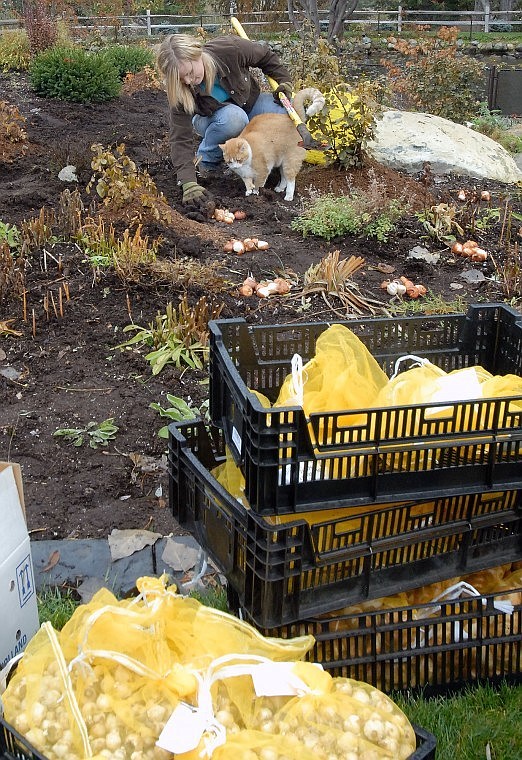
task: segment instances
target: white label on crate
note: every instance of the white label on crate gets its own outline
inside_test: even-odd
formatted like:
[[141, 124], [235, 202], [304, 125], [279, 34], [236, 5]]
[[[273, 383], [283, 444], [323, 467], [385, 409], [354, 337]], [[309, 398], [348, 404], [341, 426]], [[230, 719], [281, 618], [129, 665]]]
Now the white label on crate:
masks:
[[[311, 690], [308, 687], [293, 671], [295, 663], [291, 662], [269, 662], [258, 665], [252, 669], [252, 678], [255, 692], [257, 696], [292, 696], [307, 693]], [[317, 663], [318, 668], [323, 669], [321, 665]]]
[[185, 703], [181, 702], [174, 710], [164, 727], [156, 743], [159, 747], [175, 754], [181, 754], [192, 750], [196, 748], [200, 742], [207, 726], [207, 718], [197, 709]]
[[232, 441], [241, 456], [242, 439], [238, 431], [234, 426], [232, 429]]

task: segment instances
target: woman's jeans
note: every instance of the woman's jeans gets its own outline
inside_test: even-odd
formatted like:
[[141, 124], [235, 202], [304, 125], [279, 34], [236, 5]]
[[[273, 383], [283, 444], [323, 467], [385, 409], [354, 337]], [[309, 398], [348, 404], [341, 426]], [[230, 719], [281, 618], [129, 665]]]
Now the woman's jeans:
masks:
[[191, 121], [197, 134], [203, 138], [197, 150], [197, 155], [204, 164], [218, 164], [222, 162], [223, 155], [219, 145], [231, 138], [238, 136], [243, 129], [254, 116], [264, 113], [286, 113], [285, 109], [274, 101], [272, 93], [261, 93], [248, 115], [241, 107], [234, 104], [228, 104], [219, 109], [210, 117], [195, 115]]

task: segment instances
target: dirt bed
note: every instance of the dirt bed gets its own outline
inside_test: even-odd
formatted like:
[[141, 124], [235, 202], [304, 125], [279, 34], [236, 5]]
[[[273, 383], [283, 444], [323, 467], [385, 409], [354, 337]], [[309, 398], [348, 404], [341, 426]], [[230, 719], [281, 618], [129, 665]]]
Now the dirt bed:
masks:
[[[63, 190], [79, 189], [85, 208], [95, 215], [102, 209], [85, 190], [91, 177], [92, 144], [114, 147], [124, 142], [127, 156], [149, 173], [173, 211], [168, 222], [147, 222], [142, 233], [160, 240], [158, 258], [216, 265], [207, 281], [157, 279], [130, 284], [103, 269], [96, 278], [80, 246], [56, 238], [29, 256], [25, 276], [25, 298], [7, 291], [0, 302], [0, 319], [12, 331], [0, 334], [0, 457], [22, 464], [29, 526], [33, 539], [104, 537], [114, 528], [147, 528], [167, 534], [179, 530], [168, 510], [168, 489], [165, 465], [166, 442], [156, 435], [164, 421], [150, 403], [167, 406], [166, 393], [181, 397], [198, 407], [207, 396], [206, 372], [168, 367], [154, 377], [142, 351], [116, 349], [125, 338], [123, 328], [132, 322], [146, 327], [171, 302], [176, 306], [185, 292], [192, 306], [204, 295], [211, 308], [220, 308], [222, 318], [244, 317], [250, 323], [282, 323], [336, 319], [358, 315], [334, 296], [302, 295], [304, 273], [336, 250], [341, 258], [362, 257], [364, 266], [353, 276], [362, 298], [383, 303], [373, 308], [376, 314], [389, 307], [390, 296], [381, 288], [382, 280], [403, 275], [426, 286], [429, 295], [454, 303], [457, 296], [462, 304], [506, 300], [506, 294], [494, 274], [507, 255], [506, 234], [511, 236], [511, 251], [519, 239], [515, 225], [507, 229], [503, 213], [506, 204], [519, 215], [522, 209], [521, 192], [517, 187], [453, 177], [408, 176], [371, 163], [351, 172], [305, 165], [298, 178], [296, 198], [288, 204], [272, 189], [278, 180], [273, 176], [260, 196], [246, 199], [240, 178], [229, 176], [204, 182], [221, 207], [246, 211], [246, 218], [229, 226], [187, 213], [170, 166], [166, 136], [166, 97], [158, 90], [139, 91], [99, 105], [82, 105], [38, 98], [31, 92], [24, 74], [0, 75], [0, 99], [16, 106], [25, 119], [26, 148], [13, 156], [0, 144], [0, 223], [13, 225], [37, 217], [43, 207], [57, 211]], [[327, 241], [290, 230], [290, 225], [306, 199], [319, 192], [339, 193], [358, 188], [366, 191], [372, 185], [389, 198], [410, 200], [410, 208], [387, 243], [351, 236]], [[415, 212], [439, 203], [454, 203], [461, 188], [475, 197], [486, 189], [492, 194], [488, 206], [501, 212], [474, 236], [490, 255], [484, 265], [451, 254], [448, 246], [427, 237]], [[75, 446], [53, 435], [57, 429], [83, 427], [112, 417], [119, 430], [107, 447]], [[259, 280], [282, 276], [292, 282], [291, 294], [264, 299], [239, 296], [238, 288], [248, 274]], [[256, 237], [268, 241], [269, 250], [248, 252], [241, 256], [223, 252], [223, 242], [233, 234], [235, 238]], [[441, 255], [436, 263], [408, 257], [417, 245]], [[64, 183], [57, 176], [66, 165], [75, 165], [78, 183]]]

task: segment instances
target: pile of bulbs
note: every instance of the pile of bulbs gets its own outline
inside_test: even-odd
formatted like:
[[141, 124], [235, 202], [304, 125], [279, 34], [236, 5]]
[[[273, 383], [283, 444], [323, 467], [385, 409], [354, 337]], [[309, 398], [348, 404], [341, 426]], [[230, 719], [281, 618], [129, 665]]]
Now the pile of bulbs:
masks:
[[255, 294], [260, 298], [267, 298], [273, 295], [283, 295], [291, 291], [291, 285], [286, 279], [278, 277], [273, 280], [257, 282], [252, 276], [248, 276], [243, 282], [238, 291], [241, 296], [249, 297]]
[[223, 247], [223, 250], [228, 253], [233, 252], [239, 255], [243, 255], [246, 251], [260, 250], [264, 251], [269, 248], [269, 244], [267, 241], [261, 240], [256, 237], [252, 238], [246, 238], [242, 240], [233, 238], [225, 243]]
[[228, 209], [216, 208], [213, 214], [213, 218], [217, 221], [226, 223], [227, 224], [231, 224], [237, 220], [242, 220], [246, 218], [246, 214], [243, 210], [239, 210], [232, 212]]
[[464, 243], [455, 242], [451, 247], [451, 252], [456, 255], [467, 257], [472, 261], [479, 262], [484, 262], [487, 257], [487, 252], [483, 249], [479, 247], [476, 241], [469, 240]]
[[411, 298], [415, 299], [427, 294], [427, 290], [424, 285], [420, 284], [415, 285], [412, 281], [402, 275], [399, 279], [387, 280], [381, 283], [381, 288], [385, 289], [389, 295], [402, 297], [402, 296], [407, 295]]

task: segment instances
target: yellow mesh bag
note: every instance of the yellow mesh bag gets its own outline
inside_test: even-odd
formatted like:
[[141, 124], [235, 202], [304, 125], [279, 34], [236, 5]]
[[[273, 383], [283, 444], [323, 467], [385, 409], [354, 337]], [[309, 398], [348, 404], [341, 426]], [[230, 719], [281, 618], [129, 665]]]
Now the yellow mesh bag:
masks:
[[[211, 757], [215, 760], [240, 757], [252, 760], [285, 760], [297, 758], [308, 758], [318, 760], [346, 759], [359, 760], [386, 758], [397, 760], [408, 757], [415, 749], [416, 741], [413, 729], [407, 718], [389, 698], [370, 685], [345, 678], [333, 678], [323, 670], [310, 663], [299, 662], [292, 665], [291, 673], [296, 679], [297, 696], [257, 696], [250, 675], [237, 677], [218, 670], [215, 678], [224, 678], [212, 687], [213, 715], [226, 729], [226, 733], [218, 743], [203, 739], [197, 749], [179, 757], [183, 760]], [[279, 680], [275, 669], [271, 674], [272, 682]]]
[[[340, 324], [334, 324], [325, 330], [317, 339], [315, 356], [303, 366], [302, 373], [303, 384], [302, 391], [296, 387], [295, 377], [291, 374], [285, 378], [274, 406], [297, 405], [302, 406], [307, 417], [312, 413], [329, 412], [337, 410], [364, 409], [373, 404], [377, 394], [388, 381], [387, 376], [362, 342], [351, 330]], [[349, 424], [354, 424], [356, 420], [350, 417]]]
[[61, 757], [70, 760], [93, 756], [86, 724], [76, 699], [66, 663], [56, 632], [49, 623], [44, 623], [29, 643], [2, 698], [5, 719], [50, 760]]
[[47, 623], [28, 648], [3, 697], [7, 719], [51, 760], [62, 757], [71, 760], [101, 756], [124, 760], [137, 757], [141, 760], [170, 758], [171, 754], [154, 745], [171, 713], [181, 700], [192, 702], [196, 701], [201, 675], [215, 658], [237, 651], [283, 661], [303, 657], [315, 641], [311, 635], [289, 640], [265, 638], [250, 625], [226, 613], [206, 607], [196, 600], [178, 595], [174, 586], [168, 587], [163, 578], [141, 578], [136, 583], [141, 594], [135, 599], [118, 601], [106, 588], [97, 593], [89, 604], [80, 606], [58, 635]]
[[257, 703], [251, 726], [237, 734], [233, 732], [227, 734], [227, 742], [213, 752], [212, 759], [232, 758], [234, 750], [252, 753], [242, 755], [249, 758], [307, 758], [310, 751], [317, 760], [357, 760], [387, 758], [398, 760], [409, 757], [416, 748], [416, 740], [412, 726], [400, 709], [384, 694], [370, 685], [345, 678], [334, 678], [310, 663], [296, 663], [293, 670], [310, 691], [299, 696], [270, 698]]

